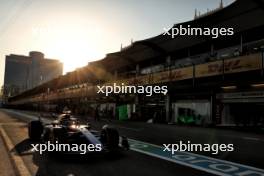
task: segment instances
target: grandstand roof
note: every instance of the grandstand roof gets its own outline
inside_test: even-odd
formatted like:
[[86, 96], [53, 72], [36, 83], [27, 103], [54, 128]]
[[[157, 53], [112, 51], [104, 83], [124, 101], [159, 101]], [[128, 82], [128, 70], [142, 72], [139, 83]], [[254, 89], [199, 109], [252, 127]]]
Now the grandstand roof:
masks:
[[[170, 36], [161, 34], [159, 35], [148, 39], [135, 42], [129, 47], [119, 52], [114, 53], [107, 55], [105, 59], [90, 63], [93, 65], [101, 66], [111, 71], [117, 69], [127, 66], [135, 65], [132, 63], [136, 63], [153, 59], [154, 58], [163, 58], [160, 56], [165, 56], [182, 49], [191, 47], [195, 45], [200, 45], [213, 39], [211, 37], [193, 36], [176, 36], [172, 39]], [[172, 27], [176, 27], [180, 25], [195, 27], [207, 27], [211, 28], [218, 27], [230, 27], [234, 28], [234, 33], [240, 33], [247, 30], [261, 26], [264, 26], [264, 0], [238, 0], [228, 6], [209, 15], [193, 20], [182, 23], [176, 24]]]

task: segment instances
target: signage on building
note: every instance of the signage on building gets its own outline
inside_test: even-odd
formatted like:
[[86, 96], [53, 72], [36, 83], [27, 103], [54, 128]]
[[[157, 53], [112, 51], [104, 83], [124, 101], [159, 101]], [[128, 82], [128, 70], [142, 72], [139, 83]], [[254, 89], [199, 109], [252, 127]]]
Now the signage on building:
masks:
[[187, 79], [193, 78], [193, 67], [185, 67], [187, 68], [183, 68], [174, 70], [171, 71], [171, 81], [175, 81]]
[[[205, 64], [197, 65], [195, 69], [196, 72], [195, 73], [196, 77], [206, 77], [210, 76], [221, 75], [223, 72], [223, 67], [224, 69], [224, 74], [233, 73], [248, 71], [256, 70], [261, 69], [261, 55], [259, 54], [252, 54], [254, 55], [242, 56], [238, 58], [237, 58], [225, 60], [221, 60]], [[224, 67], [223, 65], [224, 63]]]
[[187, 79], [189, 79], [193, 77], [193, 67], [185, 67], [187, 68], [176, 69], [169, 71], [162, 72], [158, 73], [152, 75], [151, 80], [150, 82], [154, 84], [159, 83], [169, 82], [173, 81], [177, 81]]
[[169, 82], [170, 80], [170, 71], [166, 71], [164, 72], [156, 73], [152, 74], [151, 79], [151, 83], [155, 84], [158, 83]]
[[[221, 75], [223, 72], [223, 62], [224, 64], [225, 72], [226, 74], [231, 73], [235, 73], [240, 72], [260, 69], [261, 67], [261, 58], [260, 54], [253, 54], [255, 55], [244, 56], [237, 58], [225, 60], [225, 61], [221, 60], [195, 66], [195, 74], [196, 78], [203, 77], [213, 76], [217, 75]], [[141, 76], [133, 78], [125, 79], [118, 80], [114, 81], [117, 85], [122, 85], [122, 83], [125, 85], [140, 85], [155, 84], [181, 80], [194, 78], [193, 77], [193, 68], [192, 66], [188, 67], [165, 71], [148, 75]], [[105, 85], [109, 85], [114, 84], [112, 83], [114, 82], [110, 82], [103, 84]]]
[[[255, 54], [247, 56], [242, 56], [238, 58], [231, 59], [225, 60], [221, 60], [195, 66], [195, 76], [196, 78], [203, 77], [214, 76], [223, 74], [223, 66], [225, 71], [224, 72], [225, 74], [242, 72], [256, 70], [261, 69], [261, 56], [258, 52], [258, 54]], [[183, 68], [160, 72], [149, 75], [141, 76], [124, 80], [122, 80], [116, 81], [121, 84], [122, 83], [132, 85], [137, 85], [142, 84], [140, 85], [149, 84], [155, 84], [173, 81], [176, 81], [193, 78], [193, 67], [191, 66], [192, 67], [187, 67]]]

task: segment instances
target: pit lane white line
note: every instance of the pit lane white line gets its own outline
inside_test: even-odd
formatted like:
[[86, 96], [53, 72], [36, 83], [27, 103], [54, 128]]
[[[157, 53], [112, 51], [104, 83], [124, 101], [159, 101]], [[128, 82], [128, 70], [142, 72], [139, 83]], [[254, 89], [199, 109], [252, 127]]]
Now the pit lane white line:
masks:
[[264, 139], [253, 137], [251, 137], [247, 136], [249, 137], [245, 136], [243, 137], [231, 135], [221, 135], [221, 137], [237, 138], [239, 139], [248, 140], [260, 141], [264, 142]]
[[[31, 115], [24, 113], [8, 109], [1, 109], [2, 111], [6, 111], [6, 112], [15, 114], [16, 115], [25, 117], [28, 118], [26, 119], [35, 120], [39, 118], [33, 115]], [[45, 123], [49, 123], [53, 121], [45, 118], [41, 118], [41, 120]]]
[[263, 140], [259, 138], [245, 137], [242, 138], [248, 140], [260, 141], [264, 141], [264, 140]]
[[22, 176], [30, 176], [31, 174], [25, 164], [22, 158], [19, 156], [17, 151], [15, 150], [14, 145], [11, 141], [11, 139], [10, 139], [5, 131], [2, 126], [0, 126], [0, 130], [1, 136], [2, 137], [5, 144], [7, 148], [10, 153], [11, 159], [12, 159], [17, 170], [19, 175]]

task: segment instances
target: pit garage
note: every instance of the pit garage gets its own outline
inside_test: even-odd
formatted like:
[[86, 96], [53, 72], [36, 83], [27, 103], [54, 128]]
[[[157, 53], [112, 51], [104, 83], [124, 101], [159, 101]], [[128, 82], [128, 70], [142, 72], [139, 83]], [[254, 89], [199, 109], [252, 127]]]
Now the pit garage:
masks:
[[211, 102], [208, 100], [182, 100], [180, 101], [179, 101], [172, 103], [172, 119], [174, 123], [180, 124], [184, 124], [201, 125], [211, 124], [212, 121], [211, 116]]
[[251, 92], [244, 92], [228, 93], [218, 94], [217, 97], [218, 102], [216, 110], [216, 115], [219, 120], [218, 123], [219, 125], [228, 126], [263, 126], [264, 124], [264, 91], [253, 91]]

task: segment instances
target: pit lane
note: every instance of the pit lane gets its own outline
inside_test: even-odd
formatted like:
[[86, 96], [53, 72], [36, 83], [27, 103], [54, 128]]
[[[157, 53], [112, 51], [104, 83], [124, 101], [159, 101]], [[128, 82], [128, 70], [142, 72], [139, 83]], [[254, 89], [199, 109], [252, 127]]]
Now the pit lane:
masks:
[[[263, 175], [263, 170], [248, 166], [222, 160], [216, 160], [216, 159], [200, 155], [189, 153], [179, 153], [174, 156], [166, 155], [159, 146], [144, 142], [130, 139], [131, 147], [131, 151], [125, 153], [119, 160], [109, 161], [108, 166], [111, 171], [114, 169], [120, 173], [124, 174], [143, 175], [147, 174], [155, 175], [159, 173], [159, 175], [175, 175], [175, 173], [180, 173], [180, 175], [213, 175], [211, 174], [220, 175], [248, 175], [252, 174], [259, 175]], [[48, 171], [56, 175], [56, 168], [48, 168], [50, 166], [45, 164], [44, 165], [35, 163], [36, 157], [40, 161], [46, 163], [54, 162], [54, 165], [58, 165], [70, 164], [70, 162], [63, 162], [41, 156], [35, 156], [37, 153], [33, 153], [32, 161], [29, 159], [24, 159], [25, 156], [21, 156], [30, 169], [30, 171], [33, 175], [41, 173], [40, 175], [46, 175], [47, 168], [43, 170], [41, 166], [47, 167]], [[37, 117], [19, 112], [13, 111], [5, 111], [0, 112], [8, 116], [4, 121], [8, 119], [16, 119], [29, 121], [37, 118]], [[15, 140], [13, 134], [20, 133], [19, 130], [15, 132], [17, 128], [6, 128], [13, 123], [9, 123], [4, 125], [7, 132], [14, 141], [15, 144], [19, 143], [19, 140], [25, 141], [27, 137], [26, 125], [23, 126], [23, 135]], [[91, 162], [96, 161], [96, 168], [99, 167], [101, 162], [105, 163], [110, 159], [100, 158], [93, 158], [93, 161], [87, 162], [75, 163], [70, 167], [74, 170], [80, 168], [79, 164], [84, 165], [86, 164], [90, 166]], [[99, 175], [104, 175], [105, 173], [102, 169]], [[35, 165], [35, 169], [32, 169], [31, 164]], [[42, 119], [46, 122], [49, 122], [49, 119]], [[80, 173], [78, 172], [72, 175], [80, 175]], [[124, 173], [124, 171], [131, 171], [128, 173]], [[110, 171], [114, 175], [118, 175], [115, 173]], [[88, 175], [89, 171], [84, 175]], [[136, 170], [135, 166], [139, 167]], [[123, 170], [120, 168], [127, 168]], [[81, 176], [85, 171], [85, 167], [84, 170]], [[29, 158], [29, 156], [25, 158]]]

